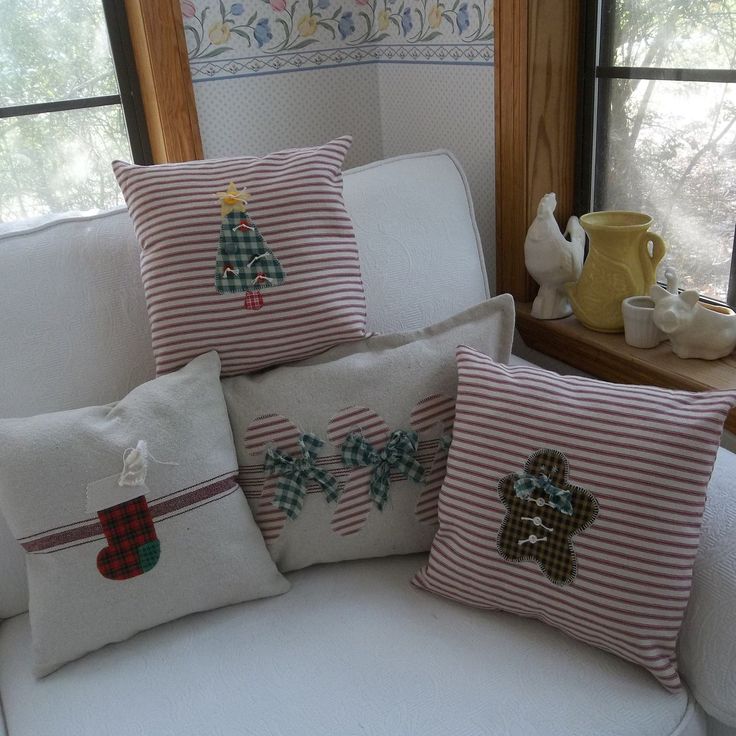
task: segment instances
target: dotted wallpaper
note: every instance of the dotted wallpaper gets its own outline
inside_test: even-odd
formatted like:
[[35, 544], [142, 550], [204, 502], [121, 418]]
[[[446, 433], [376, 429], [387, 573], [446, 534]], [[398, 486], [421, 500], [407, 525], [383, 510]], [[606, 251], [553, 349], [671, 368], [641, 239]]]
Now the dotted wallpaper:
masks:
[[354, 141], [346, 163], [347, 168], [383, 158], [382, 131], [379, 98], [379, 77], [374, 67], [359, 66], [337, 69], [325, 69], [314, 72], [276, 75], [256, 78], [244, 78], [194, 85], [195, 96], [205, 155], [209, 158], [240, 154], [261, 155], [285, 148], [319, 144], [344, 134], [352, 134]]
[[[461, 162], [469, 180], [492, 288], [495, 280], [494, 132], [492, 34], [481, 43], [488, 50], [482, 62], [465, 63], [444, 55], [441, 63], [429, 63], [418, 54], [393, 60], [363, 57], [360, 62], [299, 66], [289, 65], [275, 72], [212, 74], [202, 73], [205, 64], [214, 59], [223, 64], [243, 53], [248, 44], [234, 45], [233, 24], [229, 34], [221, 28], [200, 44], [199, 53], [209, 53], [225, 46], [232, 48], [207, 59], [191, 60], [195, 95], [205, 155], [209, 158], [247, 153], [259, 155], [284, 148], [318, 144], [345, 133], [353, 135], [354, 143], [346, 163], [347, 168], [401, 154], [443, 148], [451, 150]], [[454, 5], [434, 4], [428, 0], [353, 0], [340, 4], [332, 0], [311, 0], [317, 10], [353, 7], [355, 18], [365, 11], [369, 18], [384, 10], [409, 9], [417, 26], [435, 6], [440, 12]], [[249, 2], [222, 4], [226, 19], [249, 18], [263, 7], [270, 7], [269, 28], [273, 33], [283, 0], [253, 0]], [[181, 0], [185, 25], [206, 6], [204, 29], [209, 21], [221, 24], [220, 3]], [[489, 0], [473, 17], [483, 23], [493, 16]], [[458, 26], [443, 16], [441, 23], [444, 33], [458, 35]], [[290, 8], [295, 27], [300, 25], [298, 3], [310, 0], [294, 0]], [[394, 51], [400, 52], [402, 33], [391, 38]], [[474, 5], [453, 0], [456, 10]], [[259, 48], [256, 37], [251, 38], [254, 56]], [[419, 45], [432, 47], [426, 39]], [[212, 44], [227, 37], [227, 43]], [[322, 38], [331, 36], [325, 28]], [[360, 45], [364, 52], [370, 44]]]
[[380, 67], [380, 99], [383, 157], [441, 148], [451, 150], [459, 160], [467, 176], [473, 197], [476, 219], [483, 244], [491, 291], [495, 286], [495, 185], [494, 80], [493, 69], [481, 68], [434, 67], [430, 70], [409, 66], [387, 66]]

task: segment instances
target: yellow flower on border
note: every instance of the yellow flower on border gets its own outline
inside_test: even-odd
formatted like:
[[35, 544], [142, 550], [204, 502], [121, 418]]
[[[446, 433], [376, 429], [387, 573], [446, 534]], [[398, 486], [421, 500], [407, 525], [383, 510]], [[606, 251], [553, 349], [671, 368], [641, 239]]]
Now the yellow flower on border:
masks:
[[435, 4], [430, 10], [428, 14], [428, 23], [431, 28], [435, 29], [439, 27], [442, 21], [443, 6], [439, 4]]
[[378, 29], [382, 32], [387, 30], [389, 26], [390, 22], [390, 17], [391, 15], [389, 10], [384, 9], [379, 12], [378, 17]]
[[230, 213], [236, 211], [245, 212], [249, 195], [246, 188], [239, 190], [234, 182], [230, 182], [227, 191], [223, 192], [219, 192], [215, 195], [219, 198], [221, 206], [221, 216], [225, 216]]
[[304, 15], [297, 24], [297, 29], [302, 36], [307, 37], [314, 35], [318, 26], [318, 17], [314, 15]]
[[211, 42], [215, 45], [221, 45], [227, 42], [230, 37], [230, 29], [228, 25], [224, 23], [213, 23], [208, 30], [208, 35]]

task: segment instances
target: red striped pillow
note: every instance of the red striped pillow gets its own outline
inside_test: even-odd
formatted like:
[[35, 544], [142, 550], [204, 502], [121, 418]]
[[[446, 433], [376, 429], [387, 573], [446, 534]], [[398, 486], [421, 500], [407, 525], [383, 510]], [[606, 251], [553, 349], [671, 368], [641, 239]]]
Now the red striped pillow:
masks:
[[[220, 354], [223, 375], [233, 375], [303, 358], [345, 341], [357, 339], [365, 334], [366, 309], [357, 246], [351, 220], [342, 197], [342, 164], [352, 141], [347, 135], [322, 146], [282, 151], [261, 158], [243, 157], [143, 167], [115, 161], [112, 166], [125, 197], [142, 250], [141, 266], [158, 374], [175, 370], [196, 356], [215, 348]], [[244, 308], [244, 293], [222, 294], [215, 289], [215, 270], [222, 219], [217, 193], [226, 191], [230, 182], [250, 193], [247, 211], [286, 274], [283, 284], [254, 293], [264, 295], [265, 306], [257, 311]]]
[[500, 365], [472, 348], [460, 347], [457, 352], [459, 383], [453, 438], [439, 502], [440, 528], [434, 540], [428, 563], [416, 576], [413, 584], [470, 605], [537, 618], [577, 638], [647, 668], [668, 690], [680, 687], [674, 648], [690, 593], [692, 569], [698, 545], [705, 495], [727, 413], [736, 400], [736, 392], [690, 393], [646, 387], [616, 385], [578, 377], [565, 377], [534, 367]]

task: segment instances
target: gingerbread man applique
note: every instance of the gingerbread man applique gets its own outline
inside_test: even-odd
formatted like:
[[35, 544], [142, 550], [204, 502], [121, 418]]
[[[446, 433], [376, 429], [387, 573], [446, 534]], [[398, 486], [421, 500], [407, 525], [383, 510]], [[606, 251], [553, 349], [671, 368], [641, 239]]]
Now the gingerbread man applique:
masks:
[[526, 462], [522, 473], [513, 473], [505, 476], [498, 482], [498, 494], [507, 511], [497, 535], [497, 550], [505, 560], [512, 562], [536, 561], [545, 575], [554, 584], [562, 586], [572, 582], [577, 574], [576, 557], [571, 537], [590, 526], [596, 519], [599, 509], [598, 502], [590, 491], [568, 482], [569, 464], [564, 454], [554, 449], [541, 449], [531, 455]]

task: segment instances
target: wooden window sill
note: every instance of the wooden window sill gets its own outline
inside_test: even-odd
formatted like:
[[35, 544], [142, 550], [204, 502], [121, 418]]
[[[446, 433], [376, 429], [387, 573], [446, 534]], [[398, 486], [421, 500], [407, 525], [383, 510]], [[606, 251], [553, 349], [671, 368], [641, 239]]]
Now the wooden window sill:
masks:
[[[608, 334], [591, 331], [581, 325], [573, 316], [558, 320], [538, 320], [531, 317], [531, 303], [517, 303], [516, 308], [518, 330], [526, 345], [531, 348], [604, 380], [620, 383], [652, 385], [675, 389], [697, 391], [736, 388], [736, 353], [717, 361], [683, 360], [674, 355], [666, 342], [653, 349], [634, 348], [625, 343], [623, 334]], [[736, 433], [736, 408], [727, 417], [726, 429]]]

